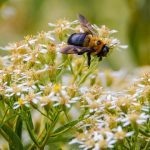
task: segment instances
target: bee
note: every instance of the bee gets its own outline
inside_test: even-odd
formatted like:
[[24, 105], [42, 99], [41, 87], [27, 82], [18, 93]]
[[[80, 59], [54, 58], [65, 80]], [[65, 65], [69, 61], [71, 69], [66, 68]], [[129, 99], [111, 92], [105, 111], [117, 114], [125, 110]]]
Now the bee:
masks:
[[103, 42], [95, 31], [91, 24], [87, 21], [85, 17], [79, 14], [78, 17], [80, 23], [84, 31], [84, 33], [74, 33], [69, 36], [67, 43], [68, 45], [61, 49], [60, 52], [64, 54], [72, 54], [83, 55], [85, 52], [87, 55], [87, 65], [90, 66], [91, 62], [91, 55], [96, 56], [100, 59], [98, 60], [101, 61], [102, 59], [102, 57], [106, 57], [107, 53], [109, 52], [109, 48], [107, 44]]

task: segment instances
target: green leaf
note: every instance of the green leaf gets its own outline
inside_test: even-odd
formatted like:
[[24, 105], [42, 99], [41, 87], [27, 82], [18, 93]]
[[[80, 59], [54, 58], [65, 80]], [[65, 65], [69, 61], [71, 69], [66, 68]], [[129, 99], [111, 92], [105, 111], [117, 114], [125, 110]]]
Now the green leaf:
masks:
[[32, 117], [30, 111], [26, 110], [26, 112], [24, 112], [28, 114], [27, 115], [25, 113], [26, 116], [26, 121], [25, 121], [29, 135], [30, 135], [30, 137], [36, 145], [37, 146], [39, 147], [39, 142], [38, 144], [37, 138], [34, 132], [34, 128], [32, 120]]
[[144, 135], [145, 136], [150, 137], [150, 132], [142, 130], [143, 129], [139, 129], [140, 133]]
[[22, 131], [22, 120], [20, 116], [18, 116], [16, 123], [15, 130], [16, 135], [17, 134], [20, 139], [21, 139]]
[[34, 132], [30, 127], [27, 121], [26, 123], [27, 129], [31, 139], [32, 139], [35, 144], [39, 147], [39, 144], [37, 140], [37, 137], [36, 137]]
[[55, 130], [52, 136], [57, 136], [57, 135], [65, 132], [77, 124], [80, 120], [76, 120], [72, 121], [62, 126]]
[[69, 141], [73, 138], [69, 136], [56, 136], [58, 137], [53, 137], [49, 138], [49, 141], [48, 139], [47, 144], [48, 144], [52, 143], [51, 144], [55, 143], [59, 143], [60, 142], [64, 144], [64, 143], [68, 143], [68, 141]]
[[27, 117], [28, 121], [28, 124], [30, 128], [30, 129], [34, 130], [34, 125], [33, 125], [31, 113], [28, 111], [28, 119]]
[[14, 149], [19, 150], [23, 150], [24, 149], [20, 139], [17, 135], [12, 129], [12, 127], [11, 129], [8, 125], [4, 124], [5, 125], [1, 126], [1, 128], [6, 134], [9, 138], [9, 141], [8, 142], [11, 148]]

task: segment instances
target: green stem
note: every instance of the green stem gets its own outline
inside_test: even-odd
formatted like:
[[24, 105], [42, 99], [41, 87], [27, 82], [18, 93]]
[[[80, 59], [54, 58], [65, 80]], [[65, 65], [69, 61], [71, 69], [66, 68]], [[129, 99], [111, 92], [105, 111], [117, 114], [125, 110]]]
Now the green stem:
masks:
[[138, 142], [138, 134], [136, 133], [134, 140], [134, 142], [132, 148], [134, 150], [138, 150], [137, 145], [138, 145], [137, 140]]
[[27, 129], [29, 133], [29, 135], [32, 140], [39, 149], [40, 147], [40, 146], [36, 138], [35, 137], [35, 136], [32, 129], [31, 129], [29, 124], [28, 121], [26, 112], [23, 111], [23, 113], [25, 117], [25, 123], [27, 127]]
[[5, 141], [9, 141], [9, 139], [5, 133], [0, 129], [0, 134], [7, 140]]
[[64, 109], [64, 113], [67, 120], [69, 121], [69, 117], [66, 111]]
[[84, 60], [80, 67], [77, 71], [78, 72], [74, 75], [74, 79], [73, 82], [75, 82], [79, 74], [83, 68], [84, 66], [85, 60]]
[[148, 141], [143, 150], [149, 150], [150, 145], [150, 141]]
[[0, 124], [0, 126], [1, 126], [8, 121], [16, 117], [16, 115], [13, 115], [11, 116], [4, 121], [3, 120], [3, 124]]
[[27, 121], [26, 120], [26, 124], [30, 137], [37, 147], [40, 148], [40, 146], [38, 142], [37, 141], [37, 140], [34, 135], [33, 131], [31, 130], [29, 125]]
[[83, 83], [90, 74], [94, 72], [97, 68], [98, 63], [94, 60], [93, 61], [86, 74], [83, 74], [83, 76], [79, 81], [77, 84], [79, 86]]
[[[37, 138], [38, 141], [43, 134], [44, 134], [43, 131], [44, 133], [44, 129], [39, 135]], [[29, 148], [29, 150], [33, 150], [34, 146], [35, 148], [35, 143], [33, 143]]]
[[60, 81], [61, 75], [64, 73], [65, 67], [67, 63], [67, 59], [59, 66], [58, 67], [60, 71], [57, 70], [56, 75], [55, 83], [58, 81]]
[[129, 148], [125, 145], [124, 144], [122, 145], [126, 150], [130, 150], [130, 148]]
[[74, 72], [71, 62], [69, 57], [68, 56], [68, 61], [72, 74], [75, 75]]
[[131, 145], [130, 143], [131, 139], [130, 141], [127, 137], [126, 139], [129, 146], [129, 148], [130, 150], [132, 146]]
[[75, 125], [65, 129], [59, 132], [52, 134], [51, 137], [54, 137], [59, 135], [60, 134], [64, 133], [74, 127], [76, 124]]
[[50, 118], [40, 110], [41, 109], [36, 108], [37, 111], [47, 118], [52, 122], [52, 119]]
[[139, 131], [139, 132], [145, 136], [150, 137], [150, 134], [145, 132], [146, 131], [141, 130], [140, 128]]
[[4, 122], [4, 120], [6, 116], [9, 109], [7, 109], [4, 115], [4, 116], [1, 121], [0, 125], [2, 126]]
[[47, 142], [50, 136], [51, 131], [53, 130], [58, 120], [58, 116], [59, 118], [60, 111], [58, 111], [54, 119], [54, 120], [48, 130], [46, 134], [46, 136], [42, 142], [42, 143], [40, 147], [42, 149], [44, 149], [45, 145]]

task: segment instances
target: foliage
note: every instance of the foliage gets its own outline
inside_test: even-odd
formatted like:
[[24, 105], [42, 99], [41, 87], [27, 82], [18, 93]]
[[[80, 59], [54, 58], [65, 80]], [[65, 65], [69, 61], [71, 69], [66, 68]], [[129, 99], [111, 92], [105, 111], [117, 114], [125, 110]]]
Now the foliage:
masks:
[[[2, 57], [0, 63], [0, 130], [1, 138], [5, 141], [1, 144], [3, 149], [7, 141], [10, 149], [55, 149], [92, 149], [96, 150], [103, 149], [143, 149], [148, 150], [150, 137], [150, 74], [146, 73], [140, 78], [137, 73], [133, 75], [128, 75], [123, 71], [119, 71], [115, 72], [107, 70], [102, 71], [99, 67], [99, 63], [97, 58], [93, 56], [91, 66], [87, 67], [86, 56], [66, 55], [59, 53], [60, 49], [67, 44], [65, 42], [70, 34], [74, 32], [84, 32], [78, 21], [70, 22], [66, 20], [59, 20], [56, 24], [48, 23], [52, 30], [40, 33], [36, 36], [27, 36], [23, 41], [12, 44], [4, 48], [11, 51], [11, 55]], [[104, 41], [113, 49], [121, 47], [119, 40], [113, 38], [112, 34], [117, 30], [110, 30], [104, 26], [100, 27], [93, 25], [102, 40]]]
[[[49, 20], [55, 20], [59, 18], [76, 18], [77, 13], [81, 13], [88, 17], [90, 21], [100, 25], [101, 24], [105, 24], [109, 27], [117, 28], [119, 32], [119, 38], [123, 43], [127, 43], [129, 46], [128, 50], [124, 51], [121, 53], [116, 52], [108, 58], [108, 62], [103, 64], [109, 64], [110, 67], [114, 69], [118, 69], [122, 67], [122, 66], [128, 69], [131, 69], [136, 66], [146, 65], [150, 65], [150, 27], [150, 8], [149, 10], [150, 0], [110, 0], [101, 0], [103, 1], [96, 0], [90, 1], [92, 0], [80, 1], [82, 0], [71, 1], [63, 0], [59, 1], [51, 0], [47, 0], [43, 1], [39, 0], [1, 0], [0, 3], [0, 46], [5, 45], [9, 42], [20, 41], [25, 35], [32, 34], [36, 34], [37, 32], [42, 30], [47, 31], [48, 29], [47, 25], [46, 25]], [[1, 49], [0, 48], [0, 55], [6, 55]]]

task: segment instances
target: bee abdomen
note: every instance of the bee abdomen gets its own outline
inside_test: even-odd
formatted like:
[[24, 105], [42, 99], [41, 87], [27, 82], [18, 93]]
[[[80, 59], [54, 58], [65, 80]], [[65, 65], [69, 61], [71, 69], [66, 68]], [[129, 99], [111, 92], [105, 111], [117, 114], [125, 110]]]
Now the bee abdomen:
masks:
[[83, 46], [85, 39], [88, 33], [74, 33], [69, 37], [68, 42], [68, 44], [78, 46]]

